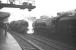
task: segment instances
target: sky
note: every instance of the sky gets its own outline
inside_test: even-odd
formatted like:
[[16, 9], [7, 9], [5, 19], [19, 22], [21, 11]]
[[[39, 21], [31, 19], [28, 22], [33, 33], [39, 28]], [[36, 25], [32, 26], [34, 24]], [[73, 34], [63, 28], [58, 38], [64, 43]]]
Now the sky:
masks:
[[[36, 5], [36, 8], [34, 9], [30, 12], [26, 8], [25, 10], [22, 10], [17, 8], [3, 8], [3, 9], [1, 9], [0, 11], [9, 12], [11, 15], [9, 19], [9, 22], [14, 21], [15, 20], [25, 19], [26, 17], [29, 17], [29, 16], [35, 16], [35, 17], [39, 18], [40, 16], [42, 16], [42, 15], [46, 15], [51, 17], [51, 16], [56, 16], [56, 14], [57, 12], [68, 11], [68, 10], [73, 10], [73, 9], [76, 9], [76, 3], [75, 0], [35, 0], [35, 5]], [[7, 0], [2, 0], [3, 3], [7, 2]], [[23, 1], [21, 0], [22, 2], [25, 1], [25, 0], [23, 0]], [[34, 0], [30, 0], [30, 2]], [[18, 4], [18, 2], [16, 2]], [[26, 0], [27, 1], [27, 0]]]

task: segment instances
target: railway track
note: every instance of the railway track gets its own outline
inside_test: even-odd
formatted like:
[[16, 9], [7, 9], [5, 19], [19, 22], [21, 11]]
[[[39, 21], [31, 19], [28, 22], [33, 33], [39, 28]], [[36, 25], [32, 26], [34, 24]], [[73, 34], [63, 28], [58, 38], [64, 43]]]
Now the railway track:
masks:
[[[47, 44], [50, 46], [57, 48], [60, 48], [62, 50], [76, 50], [76, 48], [63, 43], [56, 41], [51, 39], [51, 40], [45, 37], [36, 35], [25, 35], [27, 36], [34, 39]], [[40, 39], [39, 40], [39, 38], [40, 38]]]
[[[26, 50], [26, 46], [28, 46], [28, 48], [27, 48], [28, 50], [60, 50], [58, 48], [50, 46], [48, 44], [42, 42], [34, 39], [34, 38], [30, 38], [30, 37], [26, 36], [25, 35], [23, 36], [17, 33], [14, 32], [12, 33], [11, 32], [12, 36], [15, 38], [21, 47], [22, 48], [22, 50]], [[33, 48], [33, 49], [29, 49], [29, 48]], [[28, 45], [25, 44], [28, 44]], [[29, 46], [28, 45], [29, 45]]]
[[15, 34], [12, 34], [14, 38], [15, 38], [22, 49], [23, 50], [43, 50], [43, 49], [29, 40], [20, 36], [20, 35], [13, 33]]
[[51, 46], [48, 44], [43, 42], [31, 37], [24, 35], [26, 36], [21, 36], [25, 38], [23, 39], [27, 39], [35, 44], [41, 48], [43, 48], [39, 50], [60, 50], [55, 47]]
[[[75, 50], [75, 49], [64, 44], [62, 44], [52, 40], [46, 39], [47, 38], [41, 37], [39, 36], [38, 38], [37, 36], [32, 36], [32, 35], [22, 35], [24, 37], [32, 41], [32, 42], [35, 42], [35, 44], [36, 44], [40, 46], [46, 50], [47, 49], [50, 50], [50, 49], [54, 49], [54, 50]], [[39, 44], [42, 44], [42, 45], [39, 45]], [[40, 43], [39, 42], [40, 42]], [[38, 44], [39, 43], [39, 44]], [[43, 45], [44, 44], [44, 45]]]
[[[36, 37], [28, 35], [24, 34], [26, 35], [22, 35], [22, 34], [11, 31], [11, 33], [18, 42], [22, 49], [23, 50], [75, 50], [72, 48], [73, 49], [69, 48], [69, 49], [64, 46], [60, 45], [58, 45], [60, 44], [52, 41], [48, 41], [48, 39], [45, 39], [41, 37], [41, 38], [36, 36]], [[39, 40], [39, 38], [40, 38], [40, 39]]]

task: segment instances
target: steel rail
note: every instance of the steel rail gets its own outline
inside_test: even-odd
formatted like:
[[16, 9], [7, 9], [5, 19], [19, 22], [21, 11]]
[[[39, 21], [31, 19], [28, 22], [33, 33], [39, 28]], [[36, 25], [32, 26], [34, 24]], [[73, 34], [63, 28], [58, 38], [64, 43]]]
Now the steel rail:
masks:
[[35, 48], [37, 49], [35, 50], [45, 50], [34, 43], [20, 35], [16, 34], [18, 33], [13, 32], [12, 34], [14, 34], [20, 38], [26, 41], [32, 46]]

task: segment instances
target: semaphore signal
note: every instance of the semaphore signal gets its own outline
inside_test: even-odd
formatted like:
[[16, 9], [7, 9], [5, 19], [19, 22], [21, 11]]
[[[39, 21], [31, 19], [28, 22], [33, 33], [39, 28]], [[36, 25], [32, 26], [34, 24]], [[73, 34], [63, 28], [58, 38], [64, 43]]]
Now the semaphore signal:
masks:
[[[19, 5], [15, 4], [15, 1], [17, 0], [9, 0], [9, 5], [8, 3], [2, 3], [0, 0], [0, 9], [4, 8], [4, 7], [17, 8], [24, 9], [28, 9], [30, 11], [35, 8], [37, 7], [35, 6], [33, 6], [32, 3], [27, 2], [23, 2], [22, 5]], [[19, 2], [20, 2], [20, 1], [19, 0]], [[8, 1], [8, 0], [7, 0], [7, 1]]]

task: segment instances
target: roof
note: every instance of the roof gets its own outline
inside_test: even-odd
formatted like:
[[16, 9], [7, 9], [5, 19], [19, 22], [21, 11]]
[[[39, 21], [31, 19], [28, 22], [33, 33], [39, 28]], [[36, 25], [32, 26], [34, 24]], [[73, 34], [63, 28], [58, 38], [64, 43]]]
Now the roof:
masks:
[[10, 13], [4, 12], [0, 12], [0, 21], [1, 21], [9, 17], [10, 15]]

